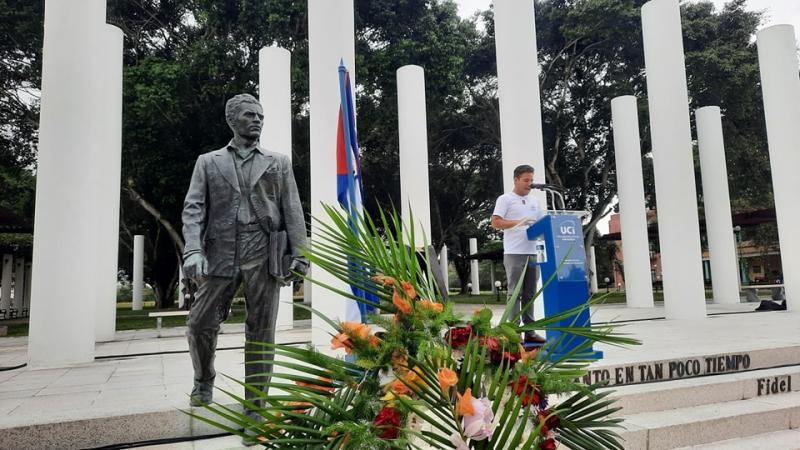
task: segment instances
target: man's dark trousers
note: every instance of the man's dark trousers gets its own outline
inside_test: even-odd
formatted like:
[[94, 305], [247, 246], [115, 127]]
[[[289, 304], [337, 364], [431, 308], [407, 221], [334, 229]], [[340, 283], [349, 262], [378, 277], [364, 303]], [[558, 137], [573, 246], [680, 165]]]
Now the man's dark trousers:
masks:
[[[268, 235], [255, 224], [244, 226], [239, 224], [237, 232], [237, 251], [234, 277], [210, 276], [200, 280], [195, 300], [187, 320], [187, 334], [194, 371], [195, 385], [212, 386], [216, 374], [214, 367], [214, 356], [220, 324], [227, 318], [233, 298], [240, 284], [244, 283], [247, 316], [245, 326], [246, 339], [248, 343], [245, 347], [245, 381], [249, 384], [269, 382], [269, 377], [262, 376], [273, 369], [270, 361], [259, 363], [255, 361], [272, 359], [271, 355], [251, 354], [266, 349], [250, 342], [274, 342], [280, 283], [268, 273]], [[261, 406], [264, 401], [259, 401], [257, 394], [246, 390], [245, 398]], [[266, 394], [267, 386], [260, 388]]]

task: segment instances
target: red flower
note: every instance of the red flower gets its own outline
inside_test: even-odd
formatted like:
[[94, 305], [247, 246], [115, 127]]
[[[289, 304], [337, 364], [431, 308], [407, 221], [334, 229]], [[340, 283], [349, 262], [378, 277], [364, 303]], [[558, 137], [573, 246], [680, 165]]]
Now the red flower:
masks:
[[540, 401], [540, 393], [535, 384], [531, 381], [525, 375], [521, 375], [517, 380], [509, 384], [509, 386], [514, 393], [518, 396], [522, 396], [522, 405], [527, 406], [531, 404], [538, 405]]
[[387, 406], [380, 411], [374, 421], [374, 425], [381, 428], [382, 432], [379, 437], [382, 439], [392, 440], [397, 438], [399, 434], [399, 428], [401, 421], [401, 416], [399, 410]]
[[486, 346], [489, 352], [499, 352], [501, 347], [500, 348], [500, 343], [499, 338], [493, 337], [479, 336], [479, 342], [481, 346]]
[[554, 439], [550, 438], [551, 439], [547, 439], [540, 444], [539, 449], [542, 450], [556, 450], [556, 443]]
[[542, 433], [546, 434], [550, 431], [560, 426], [560, 420], [558, 416], [554, 414], [549, 410], [543, 410], [538, 413], [538, 419], [540, 423], [544, 420], [544, 424], [542, 427]]
[[459, 327], [450, 329], [445, 335], [445, 340], [449, 342], [452, 348], [458, 348], [466, 345], [473, 333], [471, 325], [468, 325], [464, 327]]

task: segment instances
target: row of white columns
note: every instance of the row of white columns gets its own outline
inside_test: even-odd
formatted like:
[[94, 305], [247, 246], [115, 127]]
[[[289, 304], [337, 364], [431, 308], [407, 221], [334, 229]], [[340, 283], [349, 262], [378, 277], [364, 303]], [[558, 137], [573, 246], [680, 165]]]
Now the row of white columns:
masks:
[[30, 302], [31, 263], [26, 261], [24, 257], [15, 257], [9, 253], [2, 256], [2, 277], [0, 280], [0, 309], [5, 311], [6, 317], [10, 317], [10, 313], [11, 309], [16, 309], [19, 316], [24, 310], [29, 308]]
[[[677, 0], [652, 0], [643, 6], [642, 15], [650, 120], [658, 212], [658, 223], [666, 315], [670, 319], [698, 319], [706, 316], [691, 138], [680, 13]], [[793, 174], [793, 168], [800, 166], [800, 156], [794, 149], [800, 138], [800, 82], [794, 32], [790, 25], [778, 25], [759, 31], [757, 38], [772, 174], [785, 286], [789, 309], [800, 310], [800, 301], [791, 302], [792, 297], [800, 299], [800, 237], [794, 232], [800, 225], [800, 212], [791, 205], [794, 195], [800, 188], [800, 180]], [[653, 303], [638, 128], [638, 109], [635, 97], [627, 96], [612, 100], [613, 131], [616, 157], [628, 307], [651, 307]], [[710, 106], [695, 111], [714, 301], [718, 303], [739, 303], [739, 281], [733, 232], [720, 107]]]
[[[31, 367], [72, 364], [92, 360], [94, 341], [109, 335], [108, 318], [115, 312], [105, 302], [115, 299], [103, 293], [111, 287], [96, 282], [102, 267], [116, 267], [116, 253], [112, 261], [110, 240], [118, 212], [119, 178], [92, 168], [118, 167], [121, 84], [121, 33], [104, 24], [104, 1], [90, 0], [76, 4], [60, 0], [48, 0], [46, 6], [39, 162], [29, 354]], [[667, 314], [671, 318], [696, 318], [705, 316], [696, 201], [693, 174], [687, 94], [678, 5], [677, 0], [653, 0], [643, 7], [642, 15], [655, 166]], [[354, 83], [355, 65], [353, 0], [308, 0], [311, 127], [312, 236], [326, 220], [322, 204], [336, 205], [335, 173], [336, 120], [340, 103], [337, 67], [343, 59]], [[545, 180], [539, 92], [538, 71], [533, 2], [494, 0], [504, 179], [510, 181], [513, 168], [521, 163], [534, 165], [537, 183]], [[800, 265], [799, 238], [788, 233], [800, 224], [800, 213], [790, 208], [790, 194], [799, 187], [789, 171], [799, 162], [789, 147], [800, 140], [796, 126], [800, 96], [792, 28], [774, 27], [760, 32], [758, 40], [784, 266], [787, 297], [800, 292]], [[277, 129], [264, 133], [265, 145], [277, 151], [289, 151], [291, 143], [287, 52], [264, 50], [260, 83], [265, 107]], [[424, 77], [421, 69], [413, 66], [398, 70], [401, 153], [406, 161], [427, 161], [427, 133], [425, 127]], [[412, 225], [417, 236], [430, 236], [429, 193], [416, 183], [403, 188], [403, 206], [411, 205], [416, 217]], [[318, 286], [307, 286], [317, 309], [330, 317], [344, 318], [349, 306], [338, 295]], [[715, 126], [714, 109], [709, 111], [700, 146], [719, 149], [721, 140]], [[318, 346], [328, 345], [330, 328], [315, 320], [311, 341]], [[343, 289], [347, 287], [325, 272], [313, 274], [318, 281]], [[621, 130], [620, 142], [634, 142], [633, 130]], [[641, 211], [642, 196], [623, 209]], [[652, 296], [642, 288], [644, 305], [652, 303]], [[713, 245], [712, 252], [725, 253], [725, 244]], [[62, 268], [65, 255], [78, 263]], [[637, 142], [627, 150], [641, 155]], [[720, 172], [710, 172], [708, 179], [719, 179]], [[617, 113], [632, 116], [629, 98], [627, 112]], [[106, 286], [88, 292], [87, 286]], [[283, 69], [269, 71], [270, 63]]]

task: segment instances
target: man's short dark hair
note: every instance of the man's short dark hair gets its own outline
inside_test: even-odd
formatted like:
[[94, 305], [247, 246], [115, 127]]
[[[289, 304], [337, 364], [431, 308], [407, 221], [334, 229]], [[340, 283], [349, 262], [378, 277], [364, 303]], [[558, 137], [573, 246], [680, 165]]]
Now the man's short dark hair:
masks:
[[229, 99], [226, 103], [225, 114], [228, 125], [232, 127], [241, 106], [246, 103], [249, 103], [261, 106], [258, 100], [250, 94], [239, 94]]
[[524, 174], [527, 173], [534, 173], [534, 169], [532, 166], [528, 165], [520, 165], [515, 168], [513, 174], [515, 179], [520, 177]]

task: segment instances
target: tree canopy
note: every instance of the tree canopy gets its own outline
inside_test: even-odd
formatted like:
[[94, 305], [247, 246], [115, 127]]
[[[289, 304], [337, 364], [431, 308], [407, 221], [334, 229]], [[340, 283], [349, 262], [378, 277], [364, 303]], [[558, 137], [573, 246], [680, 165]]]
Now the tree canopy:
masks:
[[[108, 21], [125, 31], [122, 204], [120, 265], [129, 268], [133, 234], [147, 235], [146, 274], [166, 306], [176, 283], [181, 207], [194, 161], [199, 154], [221, 147], [231, 138], [223, 117], [225, 100], [240, 92], [258, 93], [258, 49], [275, 44], [292, 51], [293, 163], [305, 210], [309, 212], [308, 41], [306, 2], [293, 0], [108, 0]], [[483, 242], [500, 237], [487, 224], [494, 201], [511, 180], [502, 180], [492, 9], [461, 19], [452, 0], [355, 0], [358, 131], [362, 154], [366, 208], [374, 214], [379, 206], [400, 205], [399, 187], [396, 70], [407, 63], [424, 67], [426, 82], [433, 244], [447, 244], [462, 281], [466, 285], [468, 237], [477, 237]], [[640, 13], [644, 0], [535, 0], [540, 67], [540, 83], [547, 181], [565, 187], [569, 208], [591, 211], [591, 223], [586, 232], [587, 244], [595, 238], [594, 225], [615, 202], [616, 190], [613, 143], [610, 131], [610, 100], [617, 95], [639, 95], [646, 187], [650, 205], [656, 205], [652, 177]], [[691, 108], [718, 104], [723, 110], [731, 196], [735, 211], [771, 206], [770, 178], [756, 52], [752, 37], [761, 22], [761, 13], [746, 11], [745, 0], [732, 0], [719, 12], [708, 2], [682, 4], [684, 39]], [[0, 58], [5, 69], [0, 72], [0, 204], [32, 218], [38, 100], [40, 80], [43, 2], [0, 0]]]

